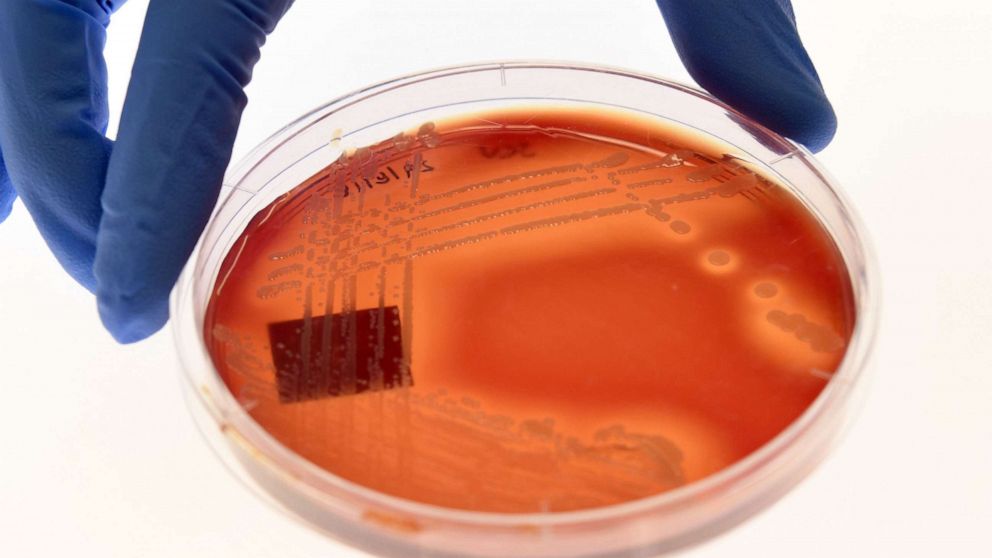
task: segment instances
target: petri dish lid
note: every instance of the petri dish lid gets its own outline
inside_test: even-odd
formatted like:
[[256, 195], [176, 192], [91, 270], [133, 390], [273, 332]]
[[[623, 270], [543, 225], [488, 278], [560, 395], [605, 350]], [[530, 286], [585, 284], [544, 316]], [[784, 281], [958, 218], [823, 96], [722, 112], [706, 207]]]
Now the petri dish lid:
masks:
[[[702, 92], [658, 78], [617, 69], [566, 63], [504, 62], [443, 69], [392, 80], [337, 99], [299, 119], [262, 144], [233, 169], [225, 183], [225, 195], [173, 295], [173, 321], [190, 391], [192, 408], [219, 454], [242, 478], [278, 507], [318, 528], [359, 547], [386, 555], [465, 556], [502, 556], [512, 547], [514, 555], [551, 556], [638, 556], [691, 544], [733, 525], [764, 507], [801, 479], [822, 458], [850, 416], [874, 334], [877, 298], [874, 270], [862, 227], [834, 183], [806, 150], [778, 136]], [[372, 490], [313, 465], [260, 426], [221, 380], [204, 345], [207, 310], [225, 259], [258, 212], [353, 149], [369, 146], [429, 122], [523, 103], [546, 103], [605, 108], [643, 114], [730, 146], [738, 160], [783, 186], [813, 214], [833, 239], [847, 269], [856, 317], [844, 357], [818, 396], [797, 419], [764, 445], [733, 464], [699, 480], [653, 496], [590, 509], [545, 513], [501, 513], [454, 509], [413, 501]]]

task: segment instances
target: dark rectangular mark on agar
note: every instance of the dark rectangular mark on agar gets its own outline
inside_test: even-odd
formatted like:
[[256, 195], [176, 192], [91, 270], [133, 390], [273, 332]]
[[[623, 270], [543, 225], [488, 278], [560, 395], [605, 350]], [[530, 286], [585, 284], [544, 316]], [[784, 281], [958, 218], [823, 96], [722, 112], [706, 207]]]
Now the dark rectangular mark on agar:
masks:
[[[405, 356], [399, 310], [397, 306], [384, 306], [287, 321], [272, 323], [268, 326], [269, 342], [276, 371], [277, 388], [280, 402], [289, 403], [412, 386], [412, 377], [406, 369], [409, 357]], [[321, 343], [307, 343], [306, 339], [319, 339]]]

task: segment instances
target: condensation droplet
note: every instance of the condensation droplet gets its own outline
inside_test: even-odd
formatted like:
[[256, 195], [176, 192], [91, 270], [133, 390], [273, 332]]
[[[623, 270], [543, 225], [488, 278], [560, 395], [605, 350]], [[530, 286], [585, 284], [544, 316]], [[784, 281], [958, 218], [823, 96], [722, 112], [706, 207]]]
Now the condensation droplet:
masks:
[[761, 298], [770, 298], [775, 296], [778, 292], [777, 286], [771, 283], [766, 282], [762, 282], [755, 286], [754, 291], [755, 295]]

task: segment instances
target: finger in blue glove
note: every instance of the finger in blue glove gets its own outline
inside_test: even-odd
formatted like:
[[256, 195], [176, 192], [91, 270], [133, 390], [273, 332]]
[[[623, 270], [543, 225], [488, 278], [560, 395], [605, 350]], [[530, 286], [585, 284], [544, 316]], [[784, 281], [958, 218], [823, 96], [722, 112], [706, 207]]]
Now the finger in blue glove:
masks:
[[789, 0], [657, 0], [677, 50], [687, 70], [700, 85], [719, 99], [767, 127], [816, 151], [823, 149], [833, 138], [837, 124], [834, 111], [826, 96], [818, 75], [799, 37], [793, 9]]
[[115, 147], [108, 168], [94, 269], [99, 312], [105, 325], [119, 342], [138, 341], [159, 329], [168, 320], [168, 296], [209, 217], [217, 199], [246, 100], [244, 91], [265, 39], [291, 4], [291, 0], [158, 0], [150, 4], [130, 83]]
[[95, 286], [92, 265], [100, 216], [100, 200], [111, 144], [104, 135], [108, 120], [106, 89], [106, 70], [102, 55], [112, 3], [104, 1], [83, 1], [34, 0], [28, 1], [4, 2], [0, 25], [0, 143], [7, 180], [0, 172], [0, 212], [12, 202], [14, 189], [27, 208], [49, 247], [69, 274], [91, 291]]

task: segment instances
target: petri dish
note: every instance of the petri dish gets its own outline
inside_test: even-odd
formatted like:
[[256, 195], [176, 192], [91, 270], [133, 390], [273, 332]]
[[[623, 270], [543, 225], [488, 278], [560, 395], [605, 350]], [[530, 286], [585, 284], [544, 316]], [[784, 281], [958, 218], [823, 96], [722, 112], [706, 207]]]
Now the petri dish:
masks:
[[834, 183], [808, 152], [696, 89], [624, 70], [568, 63], [501, 62], [442, 69], [392, 80], [331, 101], [278, 132], [231, 169], [217, 209], [173, 292], [172, 317], [191, 410], [208, 442], [236, 475], [271, 504], [334, 538], [382, 556], [642, 556], [662, 553], [704, 540], [760, 511], [800, 481], [826, 455], [850, 421], [861, 395], [878, 312], [874, 270], [863, 228]]

